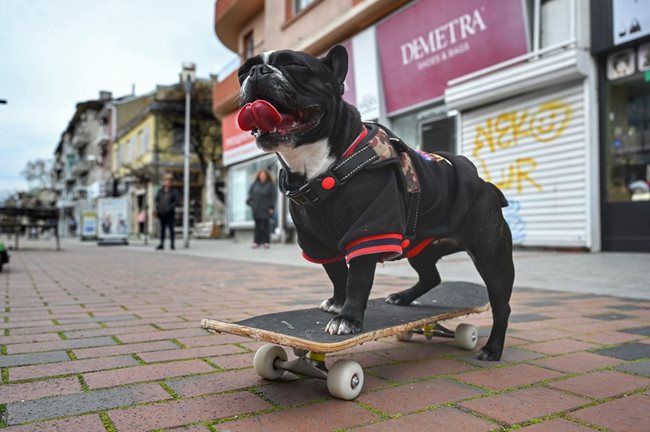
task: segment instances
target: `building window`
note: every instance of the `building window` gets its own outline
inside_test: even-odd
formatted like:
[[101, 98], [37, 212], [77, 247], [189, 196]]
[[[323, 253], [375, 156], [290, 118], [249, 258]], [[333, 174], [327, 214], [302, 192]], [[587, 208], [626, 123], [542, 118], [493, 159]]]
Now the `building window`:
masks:
[[536, 51], [548, 47], [568, 42], [575, 38], [575, 31], [576, 7], [575, 0], [526, 0], [526, 5], [529, 19], [528, 21], [530, 30], [532, 51]]
[[633, 201], [650, 201], [650, 88], [644, 78], [644, 73], [640, 72], [626, 77], [610, 81], [606, 84], [606, 125], [607, 131], [605, 145], [606, 182], [607, 202]]
[[316, 1], [314, 0], [292, 0], [293, 2], [293, 15], [297, 15], [313, 3]]
[[254, 41], [253, 32], [251, 31], [244, 36], [244, 53], [243, 53], [245, 60], [254, 56]]

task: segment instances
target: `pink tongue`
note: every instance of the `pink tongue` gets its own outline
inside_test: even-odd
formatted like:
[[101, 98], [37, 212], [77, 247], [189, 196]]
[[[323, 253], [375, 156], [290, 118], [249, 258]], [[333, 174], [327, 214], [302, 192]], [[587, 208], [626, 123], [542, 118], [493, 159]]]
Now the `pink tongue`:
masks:
[[283, 115], [270, 103], [264, 100], [257, 100], [242, 107], [238, 115], [237, 120], [239, 128], [246, 131], [256, 129], [262, 132], [269, 132], [281, 126], [288, 126], [293, 122], [294, 118], [290, 115]]

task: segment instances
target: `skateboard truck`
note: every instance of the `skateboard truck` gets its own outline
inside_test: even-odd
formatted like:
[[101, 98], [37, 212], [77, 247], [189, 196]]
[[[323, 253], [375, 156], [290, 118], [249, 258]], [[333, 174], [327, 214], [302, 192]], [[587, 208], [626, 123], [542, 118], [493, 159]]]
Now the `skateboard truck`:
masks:
[[449, 329], [436, 322], [436, 323], [425, 325], [420, 328], [415, 328], [406, 332], [396, 335], [396, 339], [399, 341], [408, 341], [412, 339], [413, 334], [419, 334], [425, 336], [429, 341], [434, 337], [438, 337], [454, 339], [455, 345], [462, 349], [471, 350], [475, 347], [478, 340], [478, 331], [474, 326], [467, 324], [460, 324], [457, 326], [455, 331]]
[[263, 378], [270, 380], [278, 380], [285, 371], [320, 379], [326, 380], [328, 389], [331, 395], [344, 400], [353, 400], [359, 395], [363, 387], [364, 375], [362, 368], [358, 363], [348, 360], [339, 360], [334, 363], [329, 371], [325, 365], [325, 354], [312, 352], [302, 349], [294, 348], [295, 359], [288, 360], [286, 351], [280, 345], [268, 344], [259, 348], [254, 357], [254, 367], [257, 374]]

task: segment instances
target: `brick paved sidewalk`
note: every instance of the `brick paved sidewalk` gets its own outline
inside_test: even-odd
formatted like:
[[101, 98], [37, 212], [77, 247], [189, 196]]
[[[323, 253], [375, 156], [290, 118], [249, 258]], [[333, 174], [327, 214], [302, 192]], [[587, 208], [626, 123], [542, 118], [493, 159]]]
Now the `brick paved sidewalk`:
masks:
[[[518, 429], [525, 431], [650, 431], [650, 302], [518, 288], [513, 297], [513, 313], [505, 357], [500, 363], [483, 363], [445, 341], [416, 339], [408, 344], [391, 340], [369, 343], [340, 355], [360, 361], [366, 372], [365, 389], [356, 401], [346, 402], [329, 398], [324, 380], [289, 378], [273, 383], [258, 378], [252, 368], [252, 356], [259, 343], [228, 335], [214, 336], [199, 328], [200, 318], [236, 319], [290, 308], [313, 307], [330, 293], [323, 270], [174, 255], [169, 252], [156, 254], [86, 246], [58, 252], [47, 250], [13, 252], [11, 263], [0, 276], [0, 287], [5, 294], [2, 313], [0, 407], [5, 431], [129, 431], [152, 430], [198, 431], [405, 430], [481, 431]], [[412, 284], [411, 279], [379, 275], [373, 293], [377, 297]], [[489, 332], [490, 317], [488, 313], [464, 319]]]

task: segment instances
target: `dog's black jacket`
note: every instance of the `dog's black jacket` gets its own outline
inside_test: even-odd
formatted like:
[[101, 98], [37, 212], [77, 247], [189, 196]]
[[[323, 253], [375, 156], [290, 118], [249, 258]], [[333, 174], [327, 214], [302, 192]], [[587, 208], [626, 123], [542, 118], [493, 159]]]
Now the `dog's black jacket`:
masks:
[[[373, 162], [362, 167], [343, 184], [337, 183], [329, 192], [326, 199], [319, 200], [311, 205], [303, 205], [291, 200], [290, 211], [298, 232], [298, 241], [305, 258], [312, 262], [324, 264], [368, 254], [379, 254], [380, 261], [414, 257], [434, 239], [449, 236], [464, 217], [474, 201], [476, 194], [488, 186], [494, 190], [503, 206], [508, 204], [500, 191], [480, 178], [474, 165], [465, 157], [446, 153], [432, 154], [414, 150], [398, 140], [389, 140], [392, 134], [376, 124], [366, 124], [367, 133], [361, 141], [353, 144], [356, 150], [369, 145], [378, 156]], [[288, 195], [304, 185], [290, 182], [284, 172], [281, 176], [280, 188]], [[327, 173], [310, 182], [316, 189], [331, 173]], [[409, 219], [414, 220], [414, 226], [407, 227]], [[417, 203], [408, 202], [415, 199]]]

